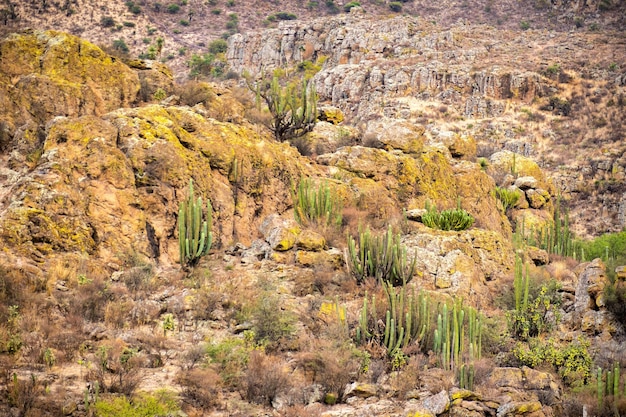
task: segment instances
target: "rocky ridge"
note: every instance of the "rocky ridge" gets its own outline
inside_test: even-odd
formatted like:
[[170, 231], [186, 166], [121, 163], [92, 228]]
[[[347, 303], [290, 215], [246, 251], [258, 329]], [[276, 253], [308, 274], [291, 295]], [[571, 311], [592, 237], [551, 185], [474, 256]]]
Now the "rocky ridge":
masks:
[[[624, 150], [619, 139], [625, 134], [619, 120], [623, 119], [626, 76], [620, 66], [607, 61], [609, 55], [614, 62], [626, 62], [623, 53], [623, 35], [618, 32], [605, 35], [532, 31], [505, 31], [488, 26], [479, 26], [462, 23], [443, 29], [422, 18], [398, 17], [373, 21], [365, 18], [361, 11], [354, 9], [349, 15], [334, 19], [320, 19], [313, 22], [285, 22], [278, 29], [234, 35], [230, 38], [227, 56], [230, 68], [239, 72], [261, 73], [279, 67], [296, 67], [303, 62], [324, 61], [322, 68], [314, 77], [320, 98], [342, 109], [365, 132], [368, 122], [383, 117], [406, 120], [426, 127], [426, 134], [435, 138], [447, 135], [446, 131], [467, 132], [477, 140], [482, 156], [488, 156], [497, 150], [508, 149], [536, 159], [558, 185], [570, 206], [576, 229], [580, 236], [622, 229], [623, 197], [623, 165], [621, 161]], [[606, 105], [606, 116], [599, 123], [589, 119], [589, 114]], [[569, 144], [576, 140], [576, 152]], [[601, 192], [609, 187], [616, 191]]]
[[[86, 415], [90, 392], [86, 383], [97, 379], [95, 374], [69, 365], [78, 361], [96, 366], [100, 347], [109, 346], [110, 374], [116, 379], [126, 375], [114, 365], [127, 349], [136, 349], [138, 386], [146, 390], [166, 386], [188, 396], [194, 369], [190, 353], [199, 342], [216, 343], [236, 337], [253, 326], [241, 318], [253, 299], [269, 292], [277, 296], [283, 309], [298, 315], [300, 339], [292, 340], [281, 356], [272, 356], [287, 372], [299, 395], [282, 392], [265, 405], [243, 404], [240, 392], [216, 384], [212, 404], [187, 403], [189, 414], [222, 415], [277, 415], [298, 412], [327, 416], [404, 415], [557, 415], [563, 390], [551, 373], [502, 364], [488, 367], [482, 381], [488, 394], [455, 388], [454, 374], [414, 362], [419, 378], [404, 386], [410, 374], [397, 372], [366, 373], [359, 378], [344, 370], [350, 381], [332, 393], [342, 404], [332, 406], [326, 388], [310, 376], [316, 336], [332, 331], [332, 320], [323, 315], [330, 293], [347, 306], [347, 320], [354, 325], [362, 299], [345, 269], [341, 238], [294, 224], [291, 195], [293, 183], [304, 176], [328, 181], [359, 218], [379, 227], [392, 223], [405, 230], [402, 241], [418, 259], [418, 272], [409, 286], [462, 297], [489, 314], [499, 314], [493, 300], [508, 284], [514, 265], [510, 215], [544, 223], [552, 217], [556, 188], [534, 160], [505, 151], [492, 154], [488, 171], [475, 162], [476, 142], [472, 135], [429, 127], [421, 128], [394, 117], [368, 120], [365, 131], [371, 148], [360, 143], [331, 147], [313, 159], [301, 156], [293, 146], [273, 141], [267, 131], [246, 121], [239, 106], [224, 99], [230, 93], [219, 91], [224, 108], [217, 111], [214, 102], [191, 107], [171, 103], [177, 98], [133, 107], [149, 69], [134, 69], [116, 61], [86, 41], [58, 32], [28, 31], [1, 40], [0, 82], [5, 100], [0, 235], [6, 283], [20, 286], [24, 294], [3, 293], [8, 305], [16, 304], [24, 313], [20, 353], [2, 351], [3, 365], [24, 382], [33, 374], [48, 387], [34, 394], [37, 400], [63, 415]], [[563, 305], [562, 335], [572, 340], [580, 334], [598, 335], [613, 348], [619, 332], [598, 300], [605, 280], [602, 263], [595, 261], [559, 275], [568, 302]], [[176, 223], [178, 203], [184, 195], [191, 177], [198, 191], [213, 201], [215, 246], [210, 258], [187, 277], [179, 268]], [[454, 207], [458, 200], [477, 220], [474, 228], [461, 232], [439, 232], [401, 215], [423, 207], [428, 199], [442, 208]], [[513, 163], [518, 178], [506, 179], [524, 195], [510, 214], [504, 212], [492, 192], [497, 178], [509, 176]], [[50, 89], [26, 89], [29, 78]], [[9, 412], [19, 412], [19, 402], [1, 404]], [[44, 361], [46, 347], [57, 357], [55, 364]], [[326, 133], [343, 128], [328, 122]], [[22, 62], [26, 68], [7, 66], [11, 62]], [[12, 393], [10, 380], [0, 388]], [[300, 400], [302, 392], [313, 392], [306, 400]], [[170, 314], [172, 329], [163, 325]], [[232, 121], [219, 121], [226, 112]], [[33, 111], [39, 102], [43, 111]]]

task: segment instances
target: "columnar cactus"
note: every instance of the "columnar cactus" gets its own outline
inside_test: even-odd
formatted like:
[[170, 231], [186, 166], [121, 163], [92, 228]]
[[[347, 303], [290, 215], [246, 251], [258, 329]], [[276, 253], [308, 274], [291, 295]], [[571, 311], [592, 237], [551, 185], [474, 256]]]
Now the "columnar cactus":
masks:
[[193, 267], [199, 260], [199, 259], [207, 254], [212, 244], [213, 235], [211, 231], [212, 219], [212, 206], [208, 199], [207, 204], [206, 219], [204, 219], [202, 197], [196, 199], [194, 195], [193, 180], [190, 180], [189, 188], [189, 192], [186, 200], [182, 201], [179, 206], [178, 222], [179, 236], [179, 246], [180, 262], [183, 267]]

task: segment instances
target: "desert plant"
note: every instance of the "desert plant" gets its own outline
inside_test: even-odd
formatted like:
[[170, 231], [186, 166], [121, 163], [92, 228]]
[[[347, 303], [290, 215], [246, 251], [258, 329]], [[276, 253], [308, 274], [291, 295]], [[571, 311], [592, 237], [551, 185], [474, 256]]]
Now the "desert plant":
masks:
[[196, 199], [194, 195], [193, 180], [190, 178], [189, 189], [187, 199], [181, 202], [179, 206], [178, 222], [179, 236], [179, 252], [181, 265], [185, 267], [191, 267], [197, 264], [200, 258], [207, 254], [212, 244], [213, 235], [211, 231], [212, 221], [212, 207], [209, 199], [207, 202], [207, 208], [206, 213], [203, 213], [203, 206], [201, 196]]
[[345, 12], [349, 12], [353, 7], [360, 7], [361, 5], [359, 2], [355, 1], [350, 1], [350, 2], [344, 5], [343, 7]]
[[271, 119], [268, 127], [278, 141], [282, 142], [297, 138], [311, 131], [315, 125], [317, 116], [317, 96], [313, 84], [305, 79], [300, 83], [292, 83], [282, 86], [278, 76], [273, 76], [271, 81], [264, 80], [257, 82], [255, 86], [248, 82], [249, 88], [257, 94], [257, 105], [260, 105], [260, 99], [264, 101], [271, 115]]
[[280, 342], [291, 337], [295, 331], [295, 324], [296, 320], [295, 315], [288, 311], [284, 311], [280, 306], [280, 301], [277, 295], [265, 293], [261, 295], [251, 311], [252, 327], [254, 339], [257, 343], [265, 345], [271, 348], [277, 347]]
[[268, 356], [257, 350], [251, 352], [247, 369], [244, 375], [244, 397], [249, 401], [261, 404], [271, 405], [276, 396], [282, 392], [287, 390], [291, 384], [289, 377], [283, 368], [284, 364], [276, 357]]
[[531, 295], [530, 284], [530, 279], [527, 265], [523, 266], [520, 258], [516, 257], [514, 285], [514, 293], [515, 305], [514, 310], [509, 310], [506, 315], [510, 332], [513, 337], [522, 340], [527, 340], [532, 337], [535, 337], [552, 329], [554, 321], [558, 321], [559, 317], [558, 310], [562, 302], [561, 297], [558, 292], [560, 288], [560, 284], [554, 280], [542, 285], [536, 295]]
[[211, 54], [217, 54], [226, 52], [227, 48], [227, 43], [225, 40], [221, 39], [217, 39], [209, 43], [208, 49]]
[[401, 2], [393, 1], [389, 3], [389, 7], [392, 11], [397, 12], [401, 12], [402, 10], [402, 4]]
[[518, 343], [513, 351], [514, 356], [524, 365], [534, 368], [541, 365], [551, 365], [568, 385], [587, 384], [591, 378], [591, 372], [592, 360], [591, 355], [588, 350], [590, 343], [586, 340], [582, 338], [564, 345], [552, 339], [542, 341], [538, 338], [534, 338], [529, 340], [527, 345], [522, 343]]
[[496, 198], [500, 201], [505, 212], [509, 209], [515, 206], [519, 200], [521, 196], [519, 189], [513, 189], [498, 187], [494, 188], [494, 194]]
[[394, 235], [390, 225], [386, 233], [379, 235], [372, 235], [368, 227], [364, 232], [359, 233], [357, 242], [352, 236], [348, 236], [347, 246], [349, 255], [347, 264], [351, 273], [360, 284], [368, 278], [373, 278], [382, 283], [388, 283], [395, 287], [410, 282], [415, 272], [416, 259], [414, 255], [410, 261], [407, 257], [407, 249], [400, 243], [400, 234]]
[[448, 231], [452, 230], [457, 231], [465, 230], [471, 227], [474, 222], [474, 218], [465, 210], [461, 209], [460, 198], [457, 202], [457, 208], [448, 210], [438, 211], [436, 206], [427, 201], [426, 206], [426, 212], [422, 217], [422, 223], [430, 228]]
[[472, 307], [464, 306], [461, 299], [454, 300], [450, 307], [447, 302], [436, 303], [427, 292], [421, 292], [416, 296], [414, 292], [408, 292], [405, 286], [397, 288], [385, 283], [384, 287], [387, 308], [383, 320], [378, 314], [377, 300], [373, 295], [370, 300], [366, 295], [360, 314], [358, 326], [355, 331], [357, 344], [374, 342], [384, 347], [390, 358], [399, 359], [398, 352], [415, 343], [424, 354], [430, 351], [436, 354], [440, 366], [444, 369], [459, 369], [463, 366], [469, 366], [481, 357], [482, 345], [482, 316]]
[[177, 4], [173, 3], [169, 5], [168, 5], [166, 10], [167, 10], [168, 13], [174, 14], [179, 12], [180, 10], [180, 6]]
[[180, 409], [175, 393], [162, 389], [150, 394], [146, 394], [130, 399], [124, 396], [112, 396], [102, 397], [97, 400], [94, 405], [95, 413], [98, 417], [138, 417], [145, 416], [162, 417], [176, 415]]
[[316, 189], [311, 180], [307, 178], [302, 178], [298, 184], [297, 190], [291, 194], [294, 204], [294, 214], [297, 222], [304, 225], [316, 224], [320, 226], [337, 226], [341, 225], [342, 219], [342, 207], [335, 190], [330, 187], [327, 182], [321, 182]]

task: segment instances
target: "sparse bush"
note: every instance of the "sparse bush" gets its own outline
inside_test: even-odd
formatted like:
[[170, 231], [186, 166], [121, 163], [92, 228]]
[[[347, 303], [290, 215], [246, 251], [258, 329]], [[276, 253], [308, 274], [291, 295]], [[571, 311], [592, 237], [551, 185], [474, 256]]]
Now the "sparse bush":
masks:
[[130, 51], [127, 45], [123, 39], [118, 39], [113, 41], [113, 49], [114, 49], [122, 53], [126, 54]]
[[220, 15], [222, 11], [219, 9], [214, 9], [210, 11], [212, 12], [211, 13], [214, 15]]
[[177, 94], [180, 98], [182, 104], [192, 107], [200, 103], [207, 104], [214, 99], [215, 95], [209, 84], [204, 82], [192, 81], [188, 81], [178, 88]]
[[422, 217], [422, 223], [430, 228], [448, 231], [461, 231], [470, 228], [474, 222], [474, 218], [465, 210], [460, 208], [460, 199], [457, 203], [457, 208], [448, 210], [438, 211], [435, 205], [433, 205], [429, 202], [427, 202], [426, 207], [427, 212]]
[[216, 39], [209, 44], [208, 49], [209, 53], [216, 55], [220, 53], [225, 53], [227, 50], [228, 45], [226, 41], [222, 39]]
[[222, 387], [222, 382], [220, 377], [212, 368], [198, 368], [185, 371], [178, 375], [177, 381], [182, 387], [182, 396], [187, 402], [200, 409], [207, 409], [212, 408], [218, 405], [220, 392]]
[[291, 384], [288, 376], [284, 370], [284, 364], [276, 357], [266, 355], [258, 350], [253, 350], [250, 355], [250, 359], [244, 377], [244, 396], [248, 401], [269, 406], [279, 393], [287, 390]]
[[103, 16], [100, 21], [100, 25], [105, 28], [114, 27], [115, 25], [115, 20], [110, 16]]
[[350, 2], [344, 5], [344, 10], [345, 12], [349, 12], [353, 7], [360, 7], [361, 5], [359, 2], [355, 1], [350, 1]]
[[286, 12], [278, 12], [273, 15], [276, 19], [281, 20], [296, 20], [297, 18], [297, 16], [295, 14]]
[[225, 339], [218, 343], [208, 345], [206, 351], [210, 359], [210, 363], [215, 367], [225, 385], [230, 388], [235, 388], [239, 387], [245, 369], [249, 360], [249, 354], [252, 349], [248, 341], [240, 338], [232, 337]]
[[389, 3], [389, 7], [392, 11], [397, 12], [401, 12], [402, 10], [402, 4], [401, 2], [393, 1]]
[[520, 27], [522, 30], [526, 30], [530, 29], [530, 23], [527, 21], [524, 20], [520, 21]]
[[254, 334], [254, 340], [258, 343], [267, 345], [269, 349], [278, 347], [281, 343], [292, 337], [295, 332], [296, 317], [293, 313], [281, 307], [279, 297], [273, 294], [264, 293], [260, 295], [251, 312], [252, 329]]

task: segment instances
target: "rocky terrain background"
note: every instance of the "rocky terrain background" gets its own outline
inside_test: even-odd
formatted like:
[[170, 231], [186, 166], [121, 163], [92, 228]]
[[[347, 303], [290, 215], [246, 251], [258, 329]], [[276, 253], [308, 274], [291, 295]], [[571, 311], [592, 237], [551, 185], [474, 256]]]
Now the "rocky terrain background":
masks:
[[[571, 228], [583, 237], [623, 229], [623, 184], [624, 42], [622, 4], [609, 2], [536, 3], [523, 15], [518, 2], [478, 5], [462, 4], [448, 11], [414, 1], [402, 4], [404, 12], [422, 11], [419, 17], [389, 13], [389, 5], [378, 4], [315, 20], [316, 10], [283, 8], [304, 17], [262, 30], [230, 35], [224, 58], [235, 74], [320, 66], [313, 78], [327, 122], [318, 121], [304, 148], [276, 142], [255, 112], [254, 97], [239, 81], [180, 84], [185, 53], [164, 63], [111, 55], [88, 41], [64, 32], [38, 30], [52, 17], [72, 23], [89, 10], [95, 23], [110, 13], [117, 22], [142, 19], [159, 28], [168, 48], [184, 36], [167, 30], [181, 15], [151, 11], [156, 5], [137, 1], [142, 12], [136, 15], [126, 3], [20, 2], [12, 19], [10, 1], [3, 6], [6, 32], [31, 22], [34, 28], [5, 36], [0, 42], [0, 171], [1, 309], [2, 412], [8, 415], [123, 415], [101, 408], [120, 398], [132, 399], [137, 408], [146, 394], [167, 403], [167, 391], [177, 396], [179, 415], [470, 416], [544, 416], [612, 413], [599, 406], [591, 376], [569, 375], [556, 365], [528, 366], [515, 351], [528, 346], [508, 333], [504, 314], [510, 307], [517, 253], [526, 259], [535, 286], [554, 280], [558, 285], [553, 334], [536, 339], [561, 348], [587, 350], [595, 366], [624, 368], [623, 330], [601, 298], [608, 282], [603, 261], [581, 262], [531, 247], [519, 253], [513, 232], [518, 225], [549, 226], [560, 198], [570, 207]], [[407, 289], [431, 291], [432, 297], [461, 297], [485, 316], [484, 358], [475, 364], [475, 384], [462, 389], [458, 374], [435, 365], [438, 359], [415, 344], [394, 360], [378, 344], [358, 345], [355, 340], [363, 298], [386, 296], [376, 284], [357, 285], [346, 266], [346, 235], [356, 235], [364, 225], [384, 231], [390, 224], [416, 259], [416, 272]], [[191, 270], [180, 267], [176, 218], [191, 177], [197, 192], [212, 201], [214, 242], [210, 255]], [[294, 222], [293, 186], [304, 178], [326, 180], [341, 199], [344, 221], [338, 229], [302, 225]], [[427, 201], [451, 209], [459, 203], [476, 219], [473, 228], [459, 232], [435, 231], [418, 221]], [[249, 19], [244, 6], [188, 2], [179, 8], [230, 7], [240, 15], [240, 30], [257, 25], [269, 5], [261, 1]], [[493, 193], [496, 186], [510, 186], [522, 193], [518, 205], [506, 211]], [[86, 24], [82, 36], [101, 44], [111, 40], [110, 33]], [[208, 41], [222, 29], [198, 30], [187, 39]], [[489, 27], [488, 16], [506, 14], [510, 17]], [[188, 16], [191, 29], [199, 25], [200, 12]], [[122, 24], [120, 36], [133, 28]]]

